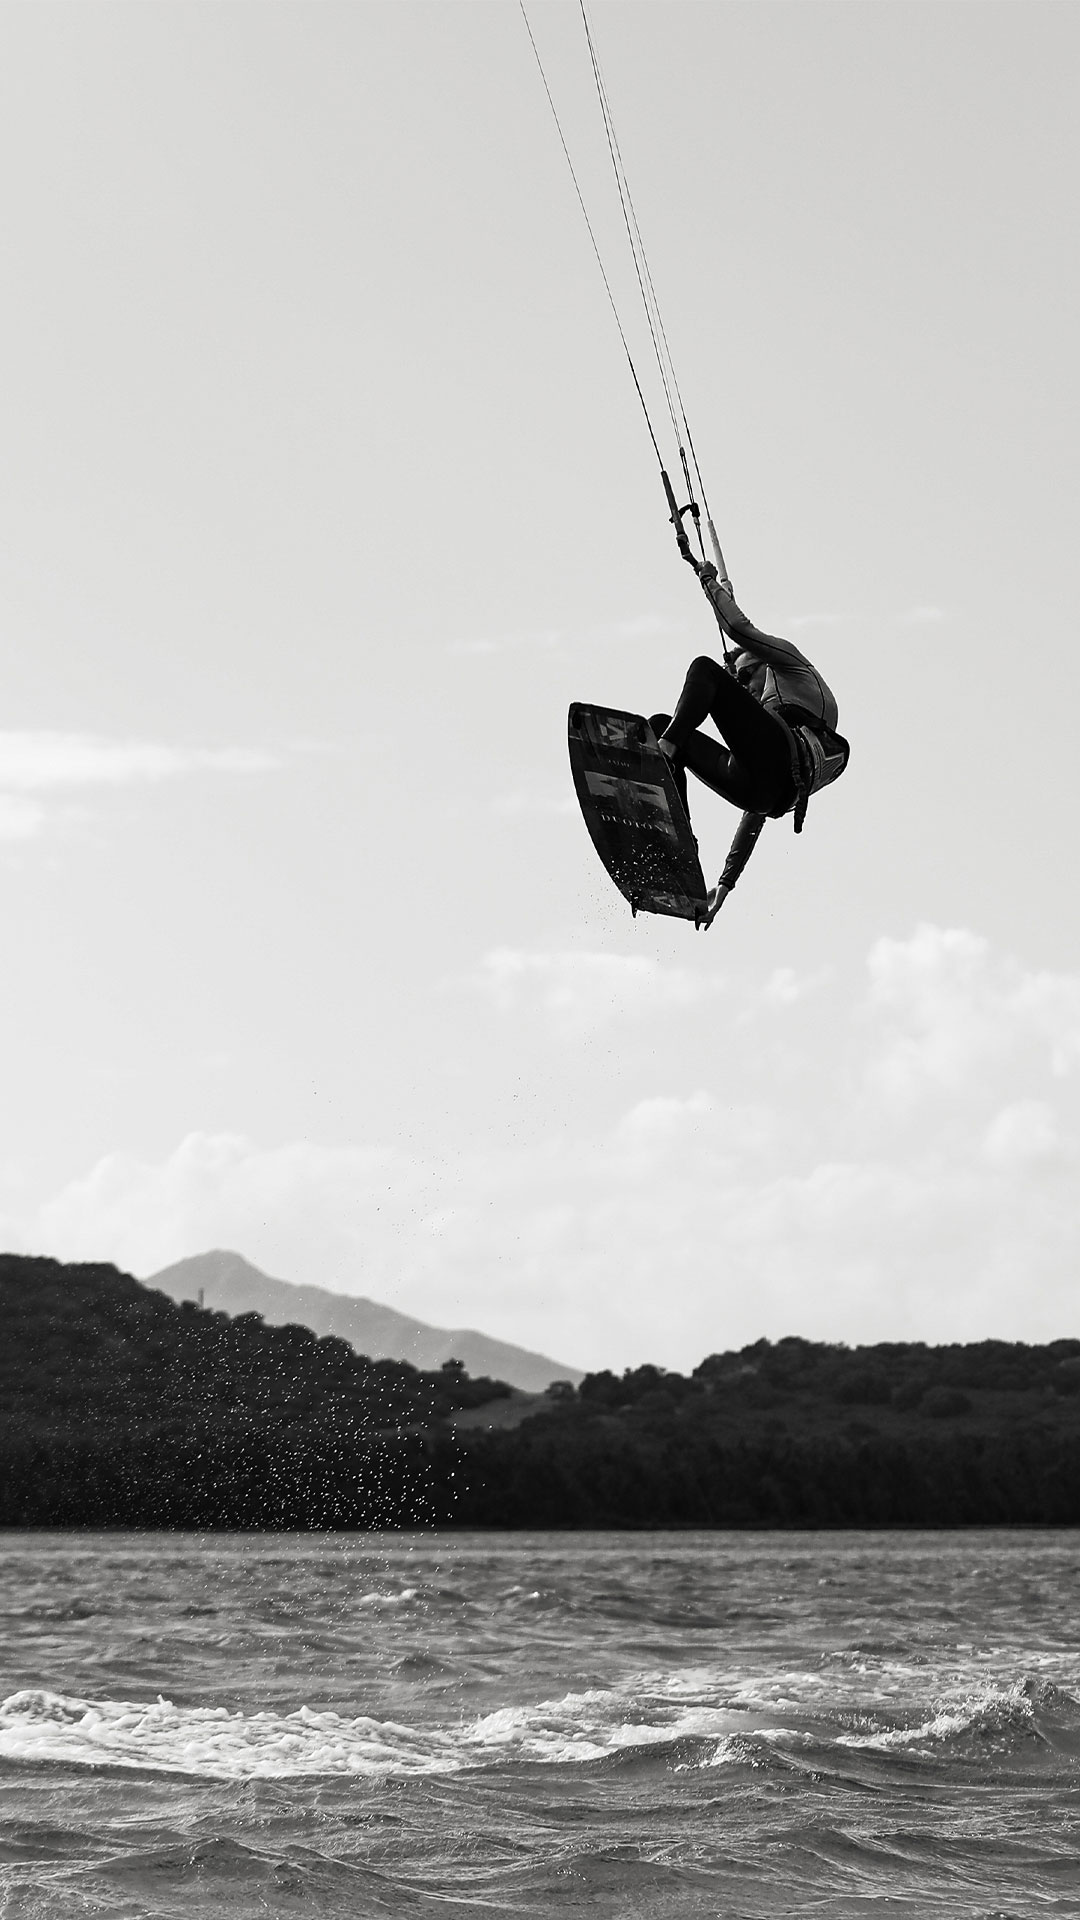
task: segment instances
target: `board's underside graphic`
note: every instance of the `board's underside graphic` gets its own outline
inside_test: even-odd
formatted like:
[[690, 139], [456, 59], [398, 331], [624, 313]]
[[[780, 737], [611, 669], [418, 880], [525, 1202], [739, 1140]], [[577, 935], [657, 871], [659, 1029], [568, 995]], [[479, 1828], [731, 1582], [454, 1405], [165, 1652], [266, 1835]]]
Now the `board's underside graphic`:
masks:
[[706, 910], [706, 892], [694, 838], [668, 763], [648, 722], [642, 716], [574, 702], [569, 711], [569, 751], [575, 786], [588, 830], [602, 862], [634, 912], [646, 911], [700, 922]]

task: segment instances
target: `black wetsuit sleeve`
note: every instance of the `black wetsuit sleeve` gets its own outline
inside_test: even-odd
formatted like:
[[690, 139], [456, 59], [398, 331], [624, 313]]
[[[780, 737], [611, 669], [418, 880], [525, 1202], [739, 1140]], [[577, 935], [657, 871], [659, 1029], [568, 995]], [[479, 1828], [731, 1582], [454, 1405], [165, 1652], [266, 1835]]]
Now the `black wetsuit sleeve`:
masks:
[[723, 588], [709, 569], [700, 579], [720, 627], [736, 649], [746, 651], [767, 667], [766, 686], [759, 697], [766, 708], [779, 712], [794, 723], [798, 721], [835, 728], [839, 722], [835, 697], [813, 664], [789, 641], [758, 630], [737, 605], [731, 593]]
[[730, 593], [725, 590], [715, 578], [702, 579], [702, 586], [712, 606], [718, 623], [725, 634], [740, 647], [774, 666], [800, 666], [814, 671], [809, 661], [794, 644], [780, 637], [767, 635], [757, 628], [741, 610]]
[[718, 884], [728, 892], [732, 889], [741, 875], [755, 847], [767, 817], [762, 813], [745, 812], [742, 816], [729, 850], [723, 871]]

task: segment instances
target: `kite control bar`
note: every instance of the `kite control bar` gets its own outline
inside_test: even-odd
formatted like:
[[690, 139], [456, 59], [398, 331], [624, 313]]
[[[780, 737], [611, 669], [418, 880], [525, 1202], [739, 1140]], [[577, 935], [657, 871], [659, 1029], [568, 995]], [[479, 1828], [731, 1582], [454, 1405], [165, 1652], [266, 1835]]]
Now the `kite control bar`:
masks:
[[694, 522], [699, 542], [701, 545], [700, 509], [693, 497], [680, 509], [668, 473], [662, 468], [661, 473], [671, 521], [675, 528], [677, 541], [682, 557], [698, 571], [699, 563], [692, 552], [684, 524], [685, 515], [690, 514]]
[[[667, 472], [661, 467], [661, 475], [671, 521], [675, 529], [680, 554], [693, 567], [701, 578], [707, 562], [698, 560], [692, 552], [684, 524], [685, 517], [688, 513], [694, 521], [699, 545], [705, 554], [701, 536], [701, 511], [695, 499], [691, 496], [686, 505], [680, 508]], [[726, 591], [731, 590], [726, 564], [711, 515], [707, 515], [707, 526], [717, 577]]]

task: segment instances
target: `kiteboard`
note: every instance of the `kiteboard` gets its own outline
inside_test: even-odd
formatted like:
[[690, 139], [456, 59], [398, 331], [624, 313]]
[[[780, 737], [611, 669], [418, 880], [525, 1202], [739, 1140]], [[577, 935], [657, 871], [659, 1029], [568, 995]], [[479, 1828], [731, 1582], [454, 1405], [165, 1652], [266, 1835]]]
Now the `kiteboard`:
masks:
[[568, 729], [569, 753], [576, 792], [590, 836], [602, 862], [636, 916], [638, 910], [692, 920], [697, 927], [708, 923], [708, 903], [696, 842], [668, 762], [648, 721], [639, 715], [574, 702], [570, 707]]

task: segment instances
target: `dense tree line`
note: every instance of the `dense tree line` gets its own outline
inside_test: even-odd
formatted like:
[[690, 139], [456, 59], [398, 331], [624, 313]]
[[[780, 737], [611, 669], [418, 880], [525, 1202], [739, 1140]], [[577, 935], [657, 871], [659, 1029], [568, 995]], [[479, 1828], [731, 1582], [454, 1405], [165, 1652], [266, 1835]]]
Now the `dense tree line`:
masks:
[[490, 1527], [792, 1527], [1080, 1524], [1080, 1339], [1033, 1346], [995, 1341], [939, 1347], [893, 1342], [860, 1349], [790, 1338], [712, 1355], [688, 1376], [645, 1365], [618, 1375], [604, 1370], [535, 1398], [518, 1427], [454, 1432], [453, 1414], [507, 1397], [505, 1384], [470, 1380], [455, 1361], [426, 1374], [402, 1362], [369, 1360], [338, 1339], [174, 1303], [113, 1269], [0, 1256], [0, 1525], [334, 1528], [446, 1525]]

